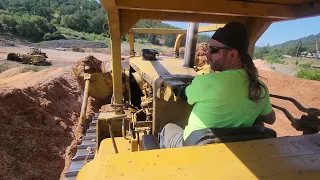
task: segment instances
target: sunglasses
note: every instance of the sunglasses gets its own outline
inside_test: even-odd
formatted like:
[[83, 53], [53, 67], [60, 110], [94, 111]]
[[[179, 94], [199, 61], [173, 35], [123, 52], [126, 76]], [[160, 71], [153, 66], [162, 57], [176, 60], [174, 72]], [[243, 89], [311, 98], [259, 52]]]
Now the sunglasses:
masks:
[[225, 47], [210, 46], [209, 46], [210, 52], [212, 54], [218, 53], [220, 49], [231, 50], [231, 48]]

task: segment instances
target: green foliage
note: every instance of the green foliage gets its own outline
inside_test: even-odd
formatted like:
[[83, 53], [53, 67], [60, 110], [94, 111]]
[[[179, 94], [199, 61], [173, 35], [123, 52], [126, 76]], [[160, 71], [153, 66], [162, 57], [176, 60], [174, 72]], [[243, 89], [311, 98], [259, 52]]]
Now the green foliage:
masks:
[[[106, 15], [103, 10], [92, 12], [86, 9], [85, 11], [77, 10], [74, 14], [66, 15], [61, 16], [61, 20], [60, 25], [77, 31], [100, 34], [103, 33], [103, 24], [106, 20]], [[96, 14], [94, 14], [98, 12], [100, 13]]]
[[5, 15], [0, 15], [0, 22], [1, 26], [0, 31], [7, 32], [19, 35], [23, 37], [26, 37], [31, 40], [36, 41], [41, 41], [46, 33], [53, 33], [57, 31], [57, 29], [43, 17], [32, 15], [23, 15], [19, 16], [15, 15], [9, 15], [3, 14]]
[[52, 33], [46, 33], [43, 38], [45, 40], [52, 40], [67, 39], [58, 31], [55, 32], [51, 34]]
[[165, 45], [169, 47], [174, 47], [177, 35], [167, 35], [165, 36], [164, 37], [164, 45]]
[[158, 47], [154, 49], [160, 53], [163, 53], [164, 52], [163, 49], [162, 49]]
[[204, 42], [208, 42], [211, 38], [211, 37], [205, 34], [198, 34], [198, 38], [197, 42], [199, 43]]
[[312, 80], [320, 81], [320, 70], [308, 68], [303, 68], [299, 70], [296, 76], [300, 78]]
[[279, 49], [273, 49], [268, 45], [266, 46], [265, 46], [255, 50], [254, 55], [254, 59], [263, 59], [269, 62], [269, 63], [273, 63], [284, 64], [284, 61], [280, 60], [283, 59], [282, 54]]
[[[175, 42], [176, 36], [177, 35], [164, 35], [146, 34], [134, 34], [135, 39], [147, 39], [151, 44], [158, 45], [160, 44], [160, 39], [164, 40], [164, 44], [170, 47], [173, 47]], [[161, 21], [141, 20], [139, 21], [138, 21], [134, 27], [139, 28], [164, 28], [179, 29], [179, 28], [172, 26], [168, 24], [162, 23]]]
[[147, 36], [148, 43], [149, 42], [152, 44], [156, 45], [160, 45], [159, 36], [160, 35], [151, 34]]
[[99, 42], [103, 42], [109, 45], [109, 37], [108, 39], [105, 35], [101, 34], [88, 33], [75, 31], [71, 29], [67, 28], [61, 27], [58, 26], [57, 28], [60, 33], [61, 31], [61, 33], [65, 38], [70, 39], [86, 40], [90, 41]]
[[305, 63], [307, 64], [300, 64], [299, 67], [304, 68], [311, 68], [311, 64], [309, 63]]
[[[100, 34], [105, 33], [103, 29], [103, 24], [107, 19], [106, 13], [101, 4], [96, 1], [88, 0], [36, 0], [1, 0], [0, 5], [0, 9], [4, 9], [11, 15], [9, 16], [14, 16], [15, 21], [12, 21], [12, 19], [4, 19], [14, 23], [18, 21], [16, 17], [21, 16], [26, 16], [33, 17], [26, 23], [25, 19], [21, 20], [23, 25], [30, 24], [35, 26], [35, 29], [39, 29], [38, 24], [33, 24], [35, 17], [41, 17], [47, 20], [47, 21], [50, 26], [57, 25], [73, 29], [74, 30], [84, 32]], [[43, 40], [38, 37], [43, 37], [47, 33], [55, 33], [49, 29], [48, 32], [46, 28], [42, 29], [37, 31], [41, 33], [35, 37], [31, 36], [28, 33], [22, 32], [21, 35], [33, 40], [36, 41]], [[0, 30], [4, 31], [11, 32], [16, 28], [17, 24], [11, 24], [6, 21], [5, 26], [1, 21], [0, 26]]]
[[300, 56], [301, 52], [307, 51], [313, 53], [317, 52], [316, 51], [315, 44], [315, 40], [320, 40], [320, 33], [316, 35], [311, 35], [307, 37], [301, 38], [297, 40], [292, 40], [278, 45], [270, 46], [259, 47], [255, 49], [254, 56], [254, 58], [258, 58], [262, 59], [266, 56], [271, 52], [276, 50], [278, 54], [285, 55], [296, 56]]

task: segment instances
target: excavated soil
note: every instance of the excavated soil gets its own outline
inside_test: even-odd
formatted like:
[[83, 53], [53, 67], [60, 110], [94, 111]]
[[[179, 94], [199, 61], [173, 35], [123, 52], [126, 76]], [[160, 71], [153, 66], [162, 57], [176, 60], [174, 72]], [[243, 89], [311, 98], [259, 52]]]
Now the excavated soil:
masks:
[[[20, 69], [12, 70], [4, 74], [0, 80], [0, 121], [1, 125], [0, 142], [0, 155], [1, 159], [0, 166], [0, 173], [1, 179], [59, 179], [62, 171], [68, 168], [69, 161], [74, 154], [78, 138], [82, 136], [82, 129], [79, 129], [75, 126], [78, 120], [81, 103], [81, 91], [70, 69], [61, 68], [56, 70], [52, 68], [37, 72], [25, 72]], [[92, 113], [92, 107], [88, 110], [88, 114]], [[16, 73], [21, 71], [23, 73]]]
[[[112, 80], [112, 76], [111, 72], [106, 70], [106, 61], [103, 61], [99, 60], [93, 56], [88, 56], [74, 63], [72, 67], [75, 76], [78, 82], [81, 87], [81, 89], [84, 89], [85, 85], [84, 75], [85, 75], [85, 67], [89, 67], [90, 68], [86, 70], [87, 73], [92, 73], [92, 76], [89, 93], [91, 97], [101, 100], [109, 100], [112, 95], [112, 86], [113, 88]], [[94, 75], [99, 72], [100, 78]]]
[[261, 71], [261, 70], [265, 71], [269, 71], [274, 72], [271, 68], [269, 64], [267, 62], [260, 59], [257, 59], [253, 60], [253, 61], [257, 69]]

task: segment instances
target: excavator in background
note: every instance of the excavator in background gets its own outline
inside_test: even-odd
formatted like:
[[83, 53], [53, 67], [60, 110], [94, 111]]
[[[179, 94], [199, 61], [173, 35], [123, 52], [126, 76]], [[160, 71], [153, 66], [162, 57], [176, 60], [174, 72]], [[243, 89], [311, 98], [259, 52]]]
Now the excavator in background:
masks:
[[[277, 137], [276, 132], [263, 126], [255, 126], [244, 128], [223, 128], [218, 131], [213, 130], [212, 141], [199, 141], [192, 144], [188, 144], [181, 148], [163, 149], [159, 148], [158, 134], [167, 123], [173, 123], [183, 120], [182, 126], [186, 124], [192, 107], [185, 102], [181, 101], [175, 93], [177, 88], [192, 81], [194, 77], [199, 75], [194, 68], [194, 54], [199, 22], [223, 24], [232, 21], [237, 21], [245, 24], [249, 33], [250, 42], [249, 53], [253, 54], [255, 43], [273, 22], [283, 21], [320, 15], [320, 2], [304, 0], [288, 0], [280, 3], [276, 0], [254, 1], [236, 1], [220, 0], [212, 1], [206, 0], [201, 3], [181, 0], [164, 0], [159, 3], [145, 0], [100, 0], [108, 15], [111, 40], [113, 95], [111, 104], [113, 111], [97, 113], [92, 120], [72, 161], [70, 168], [65, 174], [65, 179], [77, 179], [81, 180], [96, 179], [204, 179], [211, 177], [218, 179], [320, 179], [320, 134], [320, 109], [306, 108], [293, 98], [275, 95], [269, 96], [292, 102], [298, 109], [306, 114], [298, 118], [293, 117], [285, 108], [276, 105], [272, 106], [282, 111], [288, 118], [295, 129], [304, 133], [300, 136], [284, 137]], [[184, 59], [175, 57], [157, 56], [153, 59], [144, 58], [135, 55], [133, 51], [126, 65], [121, 58], [121, 40], [130, 30], [135, 23], [141, 19], [167, 20], [191, 22], [187, 34], [187, 40]], [[85, 114], [87, 99], [90, 91], [95, 91], [97, 87], [101, 87], [102, 80], [96, 79], [96, 71], [88, 65], [85, 69], [85, 86], [83, 104], [81, 114]], [[86, 119], [82, 117], [83, 124]]]

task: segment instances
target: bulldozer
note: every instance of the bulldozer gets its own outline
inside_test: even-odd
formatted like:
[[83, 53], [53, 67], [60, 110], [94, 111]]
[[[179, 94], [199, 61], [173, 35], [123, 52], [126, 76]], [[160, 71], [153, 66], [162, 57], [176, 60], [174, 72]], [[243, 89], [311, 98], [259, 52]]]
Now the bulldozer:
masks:
[[[256, 42], [273, 22], [277, 22], [320, 15], [320, 2], [304, 0], [299, 1], [289, 0], [282, 2], [273, 0], [257, 1], [236, 1], [220, 0], [212, 1], [206, 0], [201, 3], [179, 0], [165, 0], [159, 3], [143, 0], [100, 0], [108, 14], [109, 26], [111, 41], [113, 94], [111, 105], [115, 110], [106, 112], [96, 113], [78, 147], [69, 169], [64, 175], [65, 179], [150, 179], [206, 179], [210, 177], [218, 179], [320, 179], [320, 173], [320, 109], [306, 108], [294, 98], [270, 94], [270, 96], [292, 102], [298, 109], [307, 114], [297, 118], [293, 117], [286, 109], [276, 105], [272, 107], [282, 111], [297, 131], [303, 131], [303, 136], [277, 137], [276, 132], [262, 125], [249, 127], [244, 131], [238, 128], [222, 128], [220, 133], [214, 134], [214, 141], [204, 141], [192, 143], [180, 148], [160, 149], [159, 145], [158, 134], [167, 123], [175, 123], [179, 120], [187, 120], [192, 109], [190, 105], [180, 99], [175, 92], [182, 85], [189, 83], [199, 74], [194, 68], [195, 37], [199, 29], [195, 24], [187, 35], [186, 52], [184, 58], [158, 56], [151, 60], [136, 56], [133, 49], [131, 56], [126, 64], [121, 60], [121, 40], [138, 20], [145, 19], [180, 21], [203, 23], [219, 23], [223, 24], [232, 21], [238, 21], [246, 25], [250, 39], [249, 52], [252, 56]], [[94, 78], [96, 74], [91, 71], [89, 66], [85, 66], [85, 83], [83, 103], [81, 110], [81, 119], [84, 124], [87, 99], [91, 91], [101, 86], [101, 82]]]
[[40, 48], [32, 47], [28, 50], [30, 51], [26, 54], [14, 53], [9, 53], [7, 57], [7, 60], [15, 61], [20, 62], [23, 64], [30, 64], [40, 66], [48, 66], [53, 64], [49, 61], [47, 61], [48, 55], [47, 57], [46, 53], [41, 52], [41, 50]]
[[83, 52], [85, 51], [81, 48], [77, 46], [73, 46], [72, 49], [72, 51], [77, 52]]

